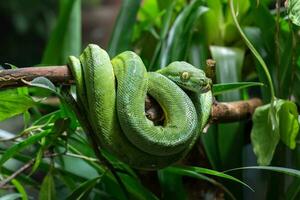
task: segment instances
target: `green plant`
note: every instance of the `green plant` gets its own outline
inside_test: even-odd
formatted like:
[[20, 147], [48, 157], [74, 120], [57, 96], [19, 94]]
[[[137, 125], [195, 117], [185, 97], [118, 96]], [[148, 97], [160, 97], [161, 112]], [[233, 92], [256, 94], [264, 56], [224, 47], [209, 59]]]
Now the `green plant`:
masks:
[[[299, 26], [299, 1], [288, 0], [288, 13], [284, 10], [282, 2], [278, 8], [274, 7], [275, 2], [270, 0], [231, 0], [227, 2], [222, 0], [193, 0], [159, 1], [154, 0], [134, 1], [124, 0], [108, 49], [111, 57], [125, 50], [133, 50], [139, 54], [150, 72], [154, 71], [173, 61], [184, 60], [204, 70], [208, 58], [212, 57], [217, 63], [215, 82], [213, 90], [218, 101], [246, 100], [254, 96], [260, 96], [266, 104], [256, 110], [253, 117], [253, 126], [250, 139], [258, 161], [249, 165], [272, 165], [281, 167], [264, 166], [246, 167], [240, 169], [259, 169], [279, 172], [296, 176], [296, 179], [288, 180], [274, 176], [267, 177], [267, 183], [278, 181], [276, 185], [262, 184], [263, 189], [268, 187], [266, 194], [253, 193], [253, 198], [280, 198], [297, 199], [299, 194], [299, 172], [288, 167], [298, 169], [300, 164], [297, 158], [298, 151], [299, 115], [297, 109], [300, 102], [300, 95], [298, 86], [300, 82], [300, 70]], [[21, 113], [25, 123], [24, 129], [19, 135], [3, 140], [0, 144], [1, 186], [7, 185], [12, 186], [11, 190], [1, 189], [0, 194], [11, 199], [21, 198], [28, 199], [32, 197], [27, 191], [32, 191], [42, 199], [75, 199], [186, 199], [192, 197], [185, 185], [185, 176], [206, 181], [225, 192], [229, 198], [242, 199], [244, 191], [242, 185], [249, 187], [244, 182], [242, 171], [236, 171], [235, 177], [228, 175], [229, 171], [218, 172], [247, 165], [245, 154], [249, 155], [253, 150], [245, 149], [249, 124], [245, 122], [213, 125], [209, 127], [207, 133], [200, 137], [210, 166], [206, 168], [195, 166], [172, 166], [158, 171], [154, 174], [160, 185], [161, 197], [146, 187], [140, 171], [134, 170], [118, 160], [114, 156], [92, 144], [93, 138], [88, 127], [81, 127], [77, 119], [79, 111], [71, 96], [67, 94], [64, 86], [56, 87], [46, 78], [38, 78], [26, 84], [35, 87], [25, 87], [1, 91], [0, 96], [0, 119], [4, 120]], [[43, 65], [54, 65], [65, 64], [69, 55], [79, 56], [81, 49], [81, 23], [80, 0], [62, 0], [59, 5], [60, 11], [56, 26], [52, 33], [41, 61]], [[48, 97], [54, 95], [60, 97], [61, 105], [50, 108], [49, 114], [42, 115], [40, 110], [45, 108], [41, 100], [32, 99], [37, 96]], [[29, 172], [16, 174], [20, 167], [30, 169]], [[133, 10], [128, 14], [128, 7]]]

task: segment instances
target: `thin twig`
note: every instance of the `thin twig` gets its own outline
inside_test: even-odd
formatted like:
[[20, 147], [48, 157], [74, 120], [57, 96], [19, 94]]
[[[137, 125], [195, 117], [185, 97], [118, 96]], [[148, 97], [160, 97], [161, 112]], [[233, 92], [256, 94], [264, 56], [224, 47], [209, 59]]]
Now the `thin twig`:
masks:
[[0, 188], [2, 188], [8, 183], [15, 178], [20, 174], [22, 173], [33, 165], [34, 161], [34, 159], [32, 159], [24, 165], [19, 169], [12, 174], [4, 180], [0, 182]]

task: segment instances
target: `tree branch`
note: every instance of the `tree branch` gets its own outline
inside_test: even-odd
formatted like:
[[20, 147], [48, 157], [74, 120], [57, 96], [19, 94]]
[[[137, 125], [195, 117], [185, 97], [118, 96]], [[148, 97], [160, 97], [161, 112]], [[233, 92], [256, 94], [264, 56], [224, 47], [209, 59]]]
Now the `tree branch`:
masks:
[[[57, 85], [69, 85], [74, 83], [72, 75], [70, 71], [66, 65], [61, 66], [34, 67], [16, 69], [0, 70], [0, 88], [7, 88], [23, 86], [26, 84], [22, 80], [30, 81], [37, 77], [43, 76], [47, 78]], [[245, 101], [227, 102], [215, 102], [212, 109], [211, 116], [211, 123], [224, 123], [237, 121], [245, 119], [249, 119], [254, 111], [257, 107], [262, 105], [262, 101], [258, 98], [254, 98]], [[156, 101], [150, 97], [147, 97], [145, 102], [146, 112], [148, 118], [155, 122], [160, 122], [163, 118], [163, 113], [161, 109]]]

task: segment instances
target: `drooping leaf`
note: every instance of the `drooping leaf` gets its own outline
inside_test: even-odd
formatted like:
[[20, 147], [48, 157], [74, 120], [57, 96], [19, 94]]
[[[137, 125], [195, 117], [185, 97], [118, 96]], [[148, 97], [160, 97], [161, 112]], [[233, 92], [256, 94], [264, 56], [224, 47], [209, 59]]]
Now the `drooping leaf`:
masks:
[[[269, 44], [268, 45], [269, 40], [265, 40], [264, 38], [266, 33], [263, 33], [264, 31], [257, 27], [244, 27], [243, 30], [245, 34], [249, 40], [261, 55], [264, 60], [265, 60], [267, 65], [269, 66], [273, 66], [275, 58], [272, 56], [274, 56], [273, 49], [270, 49]], [[259, 80], [266, 85], [268, 85], [268, 80], [263, 69], [261, 68], [257, 62], [256, 63], [256, 69]], [[261, 87], [262, 94], [262, 98], [264, 102], [268, 103], [271, 97], [270, 92], [268, 87]], [[272, 53], [269, 52], [272, 51]], [[262, 18], [261, 16], [260, 19]]]
[[[237, 18], [237, 14], [234, 7], [233, 0], [228, 0], [232, 17], [235, 25], [239, 32], [241, 36], [245, 42], [247, 46], [251, 51], [259, 63], [262, 70], [265, 74], [269, 88], [270, 88], [271, 98], [271, 100], [274, 100], [275, 96], [275, 92], [272, 79], [270, 73], [266, 64], [262, 57], [249, 40], [242, 29], [239, 23]], [[274, 120], [275, 116], [274, 115], [273, 105], [271, 108], [271, 119], [275, 124]]]
[[22, 94], [19, 94], [17, 90], [13, 89], [10, 90], [0, 91], [0, 121], [2, 121], [9, 118], [22, 113], [26, 112], [29, 108], [34, 106], [36, 104], [35, 103], [30, 96]]
[[28, 200], [28, 197], [25, 189], [21, 183], [15, 179], [14, 179], [11, 181], [12, 183], [16, 188], [19, 193], [20, 193], [22, 200]]
[[277, 145], [280, 139], [286, 144], [289, 148], [294, 149], [296, 145], [296, 138], [298, 134], [299, 130], [298, 114], [296, 106], [293, 102], [283, 100], [279, 99], [274, 102], [275, 106], [275, 112], [277, 120], [279, 124], [275, 127], [270, 118], [270, 109], [271, 105], [269, 104], [260, 107], [255, 110], [253, 117], [253, 125], [251, 133], [251, 139], [253, 147], [254, 152], [256, 155], [258, 164], [263, 165], [269, 165], [272, 159]]
[[289, 15], [289, 17], [293, 23], [299, 26], [300, 26], [300, 1], [298, 0], [287, 0], [288, 4], [287, 2], [287, 6]]
[[81, 49], [81, 0], [61, 0], [59, 6], [60, 4], [60, 10], [58, 19], [55, 27], [51, 35], [42, 59], [41, 63], [44, 65], [49, 65], [53, 64], [54, 65], [65, 64], [69, 55], [79, 56]]
[[243, 89], [248, 87], [259, 86], [263, 86], [263, 83], [255, 82], [237, 82], [235, 83], [226, 83], [214, 84], [213, 87], [213, 94], [216, 95], [217, 95], [234, 90], [238, 90]]
[[228, 170], [224, 171], [227, 173], [232, 171], [241, 170], [246, 170], [250, 169], [263, 170], [271, 171], [280, 173], [295, 177], [300, 178], [300, 171], [295, 169], [281, 167], [269, 166], [250, 166], [246, 167], [242, 167]]
[[89, 194], [95, 186], [99, 181], [102, 178], [100, 177], [96, 177], [96, 178], [88, 180], [85, 182], [84, 182], [81, 184], [74, 190], [72, 192], [66, 199], [67, 200], [74, 200], [74, 199], [78, 200], [82, 200], [87, 199]]
[[122, 3], [121, 9], [119, 12], [109, 44], [108, 52], [111, 57], [113, 57], [119, 53], [123, 51], [130, 50], [131, 48], [131, 43], [132, 39], [133, 29], [135, 23], [138, 10], [139, 9], [141, 0], [123, 0]]
[[39, 194], [39, 199], [42, 200], [49, 200], [56, 199], [56, 197], [55, 184], [53, 174], [51, 169], [50, 171], [45, 177], [43, 180]]
[[22, 141], [15, 144], [6, 150], [2, 156], [0, 160], [0, 166], [2, 166], [7, 160], [11, 158], [16, 154], [18, 153], [25, 148], [35, 143], [41, 139], [42, 138], [46, 136], [50, 133], [51, 133], [51, 130], [47, 129], [37, 134], [31, 136]]
[[212, 170], [207, 168], [197, 167], [186, 166], [182, 167], [169, 167], [165, 169], [167, 170], [174, 173], [180, 174], [184, 174], [184, 172], [191, 172], [199, 174], [204, 174], [218, 177], [226, 179], [237, 182], [238, 183], [244, 186], [253, 191], [254, 191], [250, 186], [236, 178], [230, 175], [226, 174], [222, 172], [219, 172], [215, 170]]
[[201, 173], [199, 173], [195, 171], [191, 170], [187, 170], [176, 167], [175, 168], [171, 167], [164, 169], [170, 172], [170, 173], [174, 173], [179, 175], [192, 177], [198, 179], [207, 181], [212, 184], [218, 187], [219, 187], [228, 194], [231, 198], [232, 199], [236, 199], [232, 193], [223, 185], [215, 180]]

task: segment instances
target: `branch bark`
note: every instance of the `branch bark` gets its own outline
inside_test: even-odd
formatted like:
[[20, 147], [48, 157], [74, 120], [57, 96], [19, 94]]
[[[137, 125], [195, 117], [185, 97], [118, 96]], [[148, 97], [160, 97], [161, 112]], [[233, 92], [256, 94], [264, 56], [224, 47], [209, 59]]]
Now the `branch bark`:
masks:
[[[25, 84], [22, 80], [30, 81], [37, 77], [43, 76], [47, 78], [57, 85], [70, 85], [74, 83], [72, 75], [70, 71], [66, 65], [62, 66], [33, 67], [31, 67], [16, 69], [0, 70], [0, 88], [7, 88], [24, 86]], [[211, 116], [211, 123], [224, 123], [237, 121], [250, 118], [254, 111], [257, 107], [262, 105], [262, 101], [257, 98], [253, 98], [245, 101], [227, 102], [215, 102], [212, 109]], [[156, 101], [150, 97], [147, 97], [145, 102], [146, 108], [147, 117], [155, 122], [161, 121], [163, 112]]]

